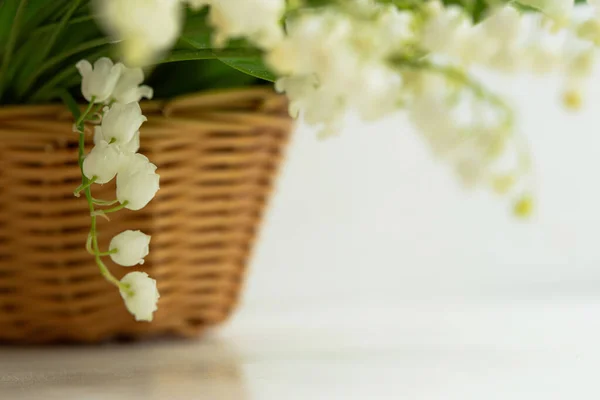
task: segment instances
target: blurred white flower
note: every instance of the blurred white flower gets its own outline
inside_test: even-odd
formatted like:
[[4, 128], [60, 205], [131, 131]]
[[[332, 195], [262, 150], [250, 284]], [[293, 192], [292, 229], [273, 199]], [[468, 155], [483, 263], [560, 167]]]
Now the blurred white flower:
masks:
[[96, 178], [95, 183], [102, 184], [106, 183], [112, 180], [119, 170], [122, 159], [122, 155], [116, 145], [110, 144], [104, 140], [100, 140], [85, 158], [83, 162], [83, 174], [89, 179]]
[[141, 109], [137, 102], [126, 104], [114, 103], [104, 115], [101, 124], [101, 133], [106, 141], [110, 143], [114, 143], [120, 145], [127, 145], [135, 136], [143, 122], [148, 119], [142, 115]]
[[446, 54], [452, 57], [461, 57], [464, 50], [469, 47], [464, 44], [469, 38], [473, 26], [463, 9], [457, 6], [452, 6], [446, 7], [438, 0], [427, 3], [428, 18], [422, 28], [420, 41], [424, 48], [432, 52], [436, 52], [440, 54]]
[[355, 110], [364, 120], [382, 117], [398, 108], [403, 83], [399, 73], [393, 69], [390, 59], [400, 49], [414, 39], [413, 18], [393, 7], [382, 6], [372, 2], [360, 2], [360, 7], [350, 10], [332, 7], [316, 12], [304, 12], [287, 23], [287, 36], [267, 53], [266, 60], [269, 66], [282, 77], [276, 82], [276, 89], [287, 94], [290, 100], [290, 112], [294, 117], [302, 109], [305, 121], [314, 125], [321, 125], [325, 133], [333, 132], [338, 129], [347, 110]]
[[177, 39], [181, 30], [183, 11], [180, 0], [95, 0], [93, 4], [101, 26], [120, 43], [120, 50], [127, 65], [132, 66], [142, 66], [147, 64], [171, 47]]
[[160, 296], [156, 286], [156, 281], [143, 272], [135, 271], [127, 274], [120, 280], [121, 284], [120, 293], [129, 312], [135, 316], [136, 321], [153, 321], [153, 314], [157, 309], [158, 300]]
[[549, 16], [558, 20], [562, 22], [566, 20], [570, 15], [573, 9], [574, 5], [574, 0], [520, 0], [517, 2], [537, 9], [541, 11]]
[[113, 261], [117, 264], [128, 267], [144, 263], [144, 259], [149, 253], [149, 245], [151, 237], [140, 231], [126, 230], [113, 237], [109, 246], [110, 256]]
[[267, 49], [271, 47], [283, 37], [281, 22], [286, 5], [284, 0], [204, 0], [196, 1], [192, 0], [187, 2], [196, 8], [210, 4], [209, 22], [215, 29], [213, 40], [216, 46], [220, 47], [226, 44], [227, 40], [233, 38], [245, 38], [259, 47]]
[[125, 161], [117, 175], [117, 199], [122, 204], [127, 203], [125, 207], [131, 210], [138, 210], [146, 206], [154, 197], [159, 189], [159, 175], [155, 172], [156, 166], [148, 161], [146, 162], [136, 156]]
[[596, 50], [592, 48], [584, 50], [581, 50], [572, 54], [566, 65], [566, 80], [564, 84], [563, 95], [563, 104], [569, 109], [576, 110], [580, 108], [583, 102], [583, 97], [582, 92], [584, 91], [586, 80], [591, 76], [596, 60]]
[[85, 99], [89, 101], [93, 99], [95, 103], [102, 103], [109, 99], [112, 94], [117, 83], [122, 73], [123, 65], [119, 64], [114, 65], [109, 58], [104, 57], [98, 59], [92, 67], [91, 63], [85, 59], [80, 61], [75, 65], [82, 77], [81, 91]]
[[153, 89], [146, 85], [141, 85], [144, 79], [144, 74], [141, 68], [128, 68], [124, 66], [120, 77], [110, 97], [120, 103], [125, 104], [133, 102], [139, 102], [142, 97], [149, 99], [153, 98]]

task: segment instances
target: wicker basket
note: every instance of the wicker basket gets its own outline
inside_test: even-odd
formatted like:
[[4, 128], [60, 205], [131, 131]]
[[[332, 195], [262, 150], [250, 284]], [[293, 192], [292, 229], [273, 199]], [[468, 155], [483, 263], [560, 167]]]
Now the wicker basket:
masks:
[[[86, 200], [73, 197], [73, 190], [81, 181], [76, 159], [77, 136], [72, 130], [72, 117], [61, 105], [0, 108], [0, 342], [45, 343], [59, 341], [95, 342], [113, 338], [134, 338], [164, 334], [191, 336], [222, 321], [230, 314], [238, 299], [250, 250], [291, 129], [291, 120], [285, 115], [286, 100], [265, 87], [202, 94], [163, 102], [149, 102], [141, 105], [148, 120], [142, 127], [142, 152], [158, 165], [162, 187], [150, 205], [137, 213], [126, 210], [112, 215], [111, 222], [99, 220], [100, 244], [104, 249], [113, 235], [127, 229], [139, 229], [152, 235], [151, 252], [142, 269], [157, 279], [160, 293], [159, 308], [152, 323], [136, 322], [125, 309], [117, 290], [101, 277], [95, 264], [84, 247], [90, 223]], [[94, 187], [95, 198], [115, 198], [114, 185]], [[109, 266], [118, 278], [133, 269]]]

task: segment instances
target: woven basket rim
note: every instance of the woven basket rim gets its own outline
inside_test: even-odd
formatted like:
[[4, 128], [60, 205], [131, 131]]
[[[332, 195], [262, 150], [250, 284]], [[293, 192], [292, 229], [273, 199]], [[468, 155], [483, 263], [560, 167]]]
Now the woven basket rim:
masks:
[[[247, 87], [204, 90], [197, 92], [166, 99], [142, 100], [140, 104], [144, 112], [159, 112], [167, 116], [172, 113], [179, 110], [189, 108], [208, 108], [213, 109], [217, 106], [221, 106], [229, 108], [234, 104], [244, 101], [260, 100], [267, 96], [277, 94], [272, 88], [265, 86], [251, 86]], [[46, 115], [56, 115], [57, 112], [65, 111], [65, 106], [61, 103], [53, 103], [49, 104], [20, 104], [0, 105], [0, 121], [18, 118], [23, 116]], [[85, 108], [85, 104], [79, 106]]]
[[[140, 103], [143, 112], [148, 117], [148, 121], [144, 126], [144, 136], [157, 136], [168, 135], [170, 130], [176, 127], [184, 130], [189, 129], [202, 128], [223, 131], [243, 128], [250, 132], [257, 128], [275, 127], [286, 130], [291, 128], [292, 121], [288, 116], [272, 111], [284, 109], [287, 102], [286, 98], [268, 87], [260, 86], [256, 87], [234, 88], [204, 91], [164, 100], [145, 100]], [[71, 134], [66, 125], [73, 122], [72, 114], [62, 103], [43, 105], [16, 105], [0, 106], [0, 134], [3, 139], [20, 139], [24, 137], [44, 137], [48, 135]], [[250, 107], [254, 102], [261, 113], [257, 113]], [[87, 106], [79, 105], [82, 110]]]

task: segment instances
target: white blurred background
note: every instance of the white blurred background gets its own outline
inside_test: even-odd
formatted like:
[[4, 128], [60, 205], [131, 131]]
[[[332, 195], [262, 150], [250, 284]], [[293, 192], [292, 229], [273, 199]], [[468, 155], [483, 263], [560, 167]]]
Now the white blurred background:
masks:
[[530, 143], [537, 177], [537, 209], [533, 218], [525, 222], [513, 218], [507, 200], [483, 191], [465, 191], [445, 165], [435, 160], [407, 120], [400, 116], [371, 125], [349, 119], [344, 133], [321, 142], [310, 128], [301, 125], [295, 135], [254, 257], [246, 300], [248, 304], [294, 301], [299, 298], [314, 302], [338, 296], [362, 299], [386, 296], [420, 298], [444, 296], [598, 295], [600, 287], [600, 127], [600, 73], [590, 83], [583, 109], [575, 113], [565, 111], [560, 102], [560, 87], [556, 79], [492, 79], [491, 85], [511, 99], [518, 112], [521, 130]]

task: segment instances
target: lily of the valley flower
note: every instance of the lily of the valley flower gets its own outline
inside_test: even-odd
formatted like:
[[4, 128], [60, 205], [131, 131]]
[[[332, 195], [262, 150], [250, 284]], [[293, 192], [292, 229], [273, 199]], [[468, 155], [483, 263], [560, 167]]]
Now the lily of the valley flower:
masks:
[[151, 163], [147, 157], [142, 154], [138, 153], [129, 153], [124, 155], [123, 163], [122, 161], [121, 166], [121, 171], [125, 171], [122, 173], [132, 173], [136, 172], [145, 171], [149, 173], [152, 173], [156, 171], [157, 167], [155, 164]]
[[146, 206], [155, 195], [159, 189], [159, 175], [155, 172], [156, 166], [149, 162], [141, 162], [137, 161], [133, 163], [125, 161], [122, 166], [117, 176], [117, 199], [121, 204], [125, 204], [125, 208], [132, 210], [138, 210]]
[[[138, 103], [141, 97], [152, 97], [152, 89], [142, 85], [143, 73], [140, 69], [130, 69], [121, 64], [114, 65], [109, 59], [99, 59], [93, 67], [88, 61], [82, 60], [76, 65], [83, 77], [82, 90], [85, 96], [91, 102], [111, 104], [98, 113], [101, 118], [101, 124], [94, 127], [94, 147], [81, 163], [82, 174], [87, 177], [74, 192], [75, 197], [85, 189], [92, 220], [86, 248], [93, 256], [108, 281], [118, 287], [127, 309], [140, 321], [152, 321], [159, 296], [155, 280], [141, 272], [128, 273], [120, 282], [113, 276], [100, 259], [104, 256], [110, 256], [114, 263], [127, 267], [142, 264], [149, 251], [150, 236], [139, 231], [127, 230], [113, 237], [106, 253], [99, 249], [95, 217], [125, 208], [136, 210], [143, 208], [154, 196], [159, 188], [159, 176], [156, 172], [156, 166], [149, 161], [147, 157], [137, 153], [140, 146], [140, 127], [146, 119]], [[96, 199], [92, 195], [91, 190], [94, 183], [105, 184], [117, 176], [116, 201]], [[76, 117], [75, 131], [80, 135], [79, 151], [83, 153], [85, 142], [85, 123], [96, 120], [97, 114], [91, 112], [93, 108], [91, 103], [83, 114]], [[94, 207], [109, 207], [118, 201], [122, 204], [111, 208], [99, 210]], [[105, 0], [114, 6], [116, 1]], [[137, 5], [142, 5], [136, 0], [131, 0]], [[130, 1], [124, 0], [122, 5]]]
[[83, 162], [83, 174], [89, 179], [95, 179], [94, 183], [103, 184], [112, 180], [119, 170], [122, 159], [122, 154], [116, 146], [101, 139], [86, 157]]
[[85, 59], [80, 61], [75, 65], [82, 77], [82, 83], [81, 87], [84, 98], [91, 102], [93, 98], [95, 103], [102, 103], [110, 98], [121, 75], [123, 64], [115, 64], [108, 58], [104, 57], [97, 60], [92, 67], [91, 63]]
[[126, 104], [139, 101], [143, 98], [151, 99], [153, 96], [153, 89], [146, 85], [141, 85], [144, 79], [144, 74], [141, 68], [131, 68], [123, 67], [121, 75], [112, 93], [112, 98], [119, 103]]
[[134, 315], [136, 321], [152, 321], [153, 317], [153, 313], [157, 310], [157, 303], [160, 296], [156, 286], [156, 281], [143, 272], [135, 271], [127, 274], [120, 280], [121, 284], [120, 293], [129, 312]]
[[[140, 144], [140, 133], [138, 130], [133, 136], [130, 141], [124, 144], [118, 145], [118, 149], [126, 155], [135, 153], [139, 150]], [[102, 128], [99, 126], [94, 126], [94, 135], [93, 140], [95, 145], [98, 145], [101, 141], [105, 141], [104, 136], [102, 132]]]
[[128, 104], [115, 103], [105, 114], [102, 120], [101, 127], [101, 132], [105, 140], [110, 143], [114, 143], [120, 145], [127, 145], [135, 136], [143, 122], [148, 119], [142, 115], [141, 108], [137, 102], [132, 102]]
[[111, 241], [109, 247], [111, 260], [120, 265], [128, 267], [144, 263], [144, 259], [149, 253], [149, 248], [150, 236], [140, 231], [127, 230], [115, 236]]

